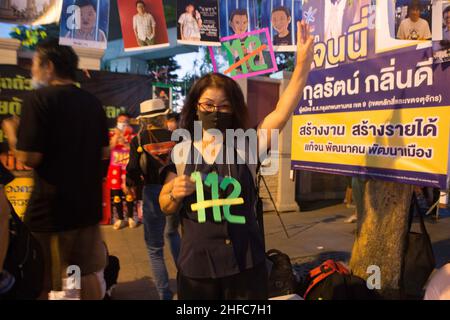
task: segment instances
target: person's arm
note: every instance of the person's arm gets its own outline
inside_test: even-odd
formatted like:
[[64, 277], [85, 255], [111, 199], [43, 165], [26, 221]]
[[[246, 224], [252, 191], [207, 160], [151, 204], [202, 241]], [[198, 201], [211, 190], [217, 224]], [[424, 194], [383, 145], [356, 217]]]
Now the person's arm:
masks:
[[297, 62], [290, 81], [286, 89], [281, 96], [276, 106], [275, 110], [265, 117], [258, 127], [258, 130], [263, 129], [267, 130], [267, 134], [268, 142], [267, 147], [270, 148], [270, 144], [271, 130], [282, 130], [291, 116], [294, 110], [298, 105], [302, 97], [304, 88], [306, 84], [313, 60], [313, 45], [314, 39], [310, 32], [310, 27], [303, 21], [297, 24], [298, 33], [297, 34]]
[[182, 200], [186, 197], [193, 194], [196, 189], [195, 181], [191, 178], [185, 175], [181, 176], [177, 176], [175, 173], [171, 172], [166, 175], [165, 183], [161, 191], [159, 198], [160, 207], [163, 213], [168, 215], [173, 214], [177, 212], [181, 206]]
[[141, 155], [137, 152], [138, 146], [138, 141], [137, 137], [134, 137], [130, 144], [129, 161], [126, 168], [126, 185], [128, 189], [134, 188], [141, 182], [142, 172], [141, 167], [140, 169], [139, 159]]
[[120, 143], [124, 143], [124, 138], [122, 133], [117, 127], [116, 129], [115, 127], [114, 132], [110, 140], [109, 145], [110, 148], [113, 149]]
[[21, 151], [17, 150], [17, 133], [19, 122], [16, 117], [15, 118], [7, 119], [3, 121], [2, 128], [5, 134], [8, 138], [9, 149], [13, 152], [16, 159], [24, 164], [29, 167], [34, 168], [38, 166], [41, 163], [43, 155], [39, 152], [29, 152]]
[[200, 13], [196, 10], [195, 16], [199, 29], [201, 29], [202, 25], [202, 21]]

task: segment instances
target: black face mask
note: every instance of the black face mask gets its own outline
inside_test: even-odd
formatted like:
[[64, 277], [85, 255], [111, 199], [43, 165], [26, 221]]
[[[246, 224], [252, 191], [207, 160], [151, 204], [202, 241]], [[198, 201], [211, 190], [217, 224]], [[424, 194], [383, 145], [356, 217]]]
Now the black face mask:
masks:
[[214, 112], [207, 112], [197, 111], [199, 121], [202, 121], [202, 125], [204, 130], [217, 129], [224, 133], [226, 132], [226, 129], [232, 129], [233, 117], [232, 113]]

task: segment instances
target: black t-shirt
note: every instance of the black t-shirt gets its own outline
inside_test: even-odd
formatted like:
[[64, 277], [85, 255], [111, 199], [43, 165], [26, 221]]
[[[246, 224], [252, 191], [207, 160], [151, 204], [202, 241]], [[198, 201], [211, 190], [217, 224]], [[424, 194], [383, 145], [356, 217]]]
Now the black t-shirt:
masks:
[[4, 167], [2, 163], [0, 161], [0, 185], [5, 185], [9, 183], [13, 180], [14, 180], [14, 177], [10, 171]]
[[[139, 146], [139, 140], [137, 136], [132, 139], [130, 146], [130, 153], [129, 162], [126, 169], [127, 175], [126, 184], [129, 186], [136, 186], [142, 184], [148, 185], [153, 184], [162, 184], [163, 182], [160, 177], [160, 172], [169, 162], [172, 149], [176, 143], [171, 140], [172, 132], [166, 129], [156, 129], [152, 130], [145, 130], [140, 133], [140, 145], [142, 148], [142, 152], [138, 152]], [[143, 172], [140, 165], [140, 158], [145, 155], [147, 159], [146, 173]]]
[[42, 163], [34, 170], [34, 186], [25, 217], [25, 222], [33, 232], [56, 232], [77, 229], [97, 224], [102, 218], [102, 148], [109, 145], [107, 121], [101, 102], [91, 94], [72, 85], [62, 85], [44, 88], [32, 92], [24, 102], [18, 136], [17, 149], [21, 151], [43, 153]]
[[280, 37], [279, 34], [276, 34], [274, 37], [273, 41], [273, 45], [279, 46], [283, 46], [292, 45], [292, 38], [290, 30], [288, 34], [284, 37]]

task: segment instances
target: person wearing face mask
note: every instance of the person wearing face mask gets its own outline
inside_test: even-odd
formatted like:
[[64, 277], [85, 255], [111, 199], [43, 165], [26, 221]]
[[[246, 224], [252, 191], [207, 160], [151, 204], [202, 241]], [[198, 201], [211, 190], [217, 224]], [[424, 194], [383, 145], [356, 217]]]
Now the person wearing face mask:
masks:
[[[185, 140], [174, 148], [173, 163], [168, 165], [162, 173], [165, 180], [159, 199], [162, 211], [168, 215], [178, 212], [183, 226], [183, 234], [180, 254], [177, 262], [178, 270], [177, 284], [179, 300], [200, 300], [204, 299], [221, 300], [266, 300], [268, 296], [266, 262], [263, 237], [256, 218], [257, 195], [256, 182], [256, 164], [246, 157], [257, 154], [258, 150], [249, 150], [242, 155], [235, 143], [233, 148], [229, 140], [224, 141], [207, 129], [218, 129], [221, 133], [228, 129], [248, 129], [249, 116], [243, 93], [237, 83], [229, 77], [216, 73], [203, 76], [195, 83], [188, 94], [182, 113], [180, 127], [194, 137], [193, 141]], [[303, 22], [298, 22], [296, 67], [289, 83], [273, 111], [262, 120], [256, 130], [258, 142], [262, 149], [270, 148], [272, 130], [282, 130], [300, 101], [313, 59], [313, 38], [310, 34], [310, 28]], [[234, 205], [212, 206], [216, 203], [227, 200], [239, 201]], [[195, 121], [201, 121], [203, 129], [199, 134], [195, 127]], [[186, 154], [186, 158], [177, 157], [181, 154]]]
[[[40, 88], [31, 92], [24, 101], [19, 124], [16, 120], [3, 120], [3, 128], [8, 138], [8, 143], [17, 160], [34, 169], [34, 187], [25, 214], [24, 222], [43, 248], [45, 269], [42, 299], [46, 299], [50, 290], [59, 290], [52, 281], [52, 273], [61, 270], [64, 275], [68, 265], [78, 265], [81, 270], [81, 299], [102, 299], [92, 294], [99, 283], [94, 273], [104, 269], [106, 262], [99, 223], [102, 218], [102, 187], [104, 162], [110, 159], [107, 119], [102, 103], [90, 93], [77, 87], [75, 83], [78, 64], [78, 58], [72, 48], [59, 45], [58, 40], [49, 40], [38, 44], [32, 63], [31, 71], [33, 80]], [[61, 259], [54, 259], [57, 255]]]
[[68, 32], [65, 37], [68, 38], [72, 38], [81, 40], [85, 40], [101, 42], [107, 42], [107, 37], [103, 30], [97, 27], [97, 3], [91, 0], [76, 0], [74, 4], [76, 6], [79, 8], [80, 17], [79, 21], [80, 25], [76, 25], [74, 29]]
[[169, 278], [164, 258], [164, 237], [168, 240], [172, 256], [175, 262], [178, 257], [180, 242], [180, 236], [178, 232], [178, 220], [176, 215], [166, 217], [161, 211], [158, 200], [162, 185], [160, 172], [170, 160], [170, 153], [175, 143], [171, 139], [172, 132], [166, 128], [168, 110], [161, 99], [153, 99], [142, 102], [140, 106], [141, 113], [138, 118], [141, 123], [141, 129], [137, 136], [132, 139], [130, 149], [130, 159], [126, 169], [127, 173], [126, 182], [129, 193], [135, 194], [137, 187], [143, 183], [144, 187], [142, 192], [143, 202], [143, 214], [144, 236], [154, 276], [155, 285], [161, 300], [170, 300], [174, 297], [169, 285]]
[[[117, 123], [116, 128], [110, 132], [110, 141], [111, 157], [107, 179], [111, 197], [111, 208], [115, 209], [117, 215], [117, 219], [112, 227], [116, 230], [124, 228], [128, 224], [129, 228], [134, 228], [138, 225], [134, 219], [135, 198], [132, 194], [126, 193], [125, 181], [126, 173], [126, 168], [129, 158], [130, 142], [134, 136], [132, 127], [129, 125], [130, 115], [123, 113], [117, 117]], [[124, 219], [123, 207], [124, 199], [127, 207], [127, 220]]]

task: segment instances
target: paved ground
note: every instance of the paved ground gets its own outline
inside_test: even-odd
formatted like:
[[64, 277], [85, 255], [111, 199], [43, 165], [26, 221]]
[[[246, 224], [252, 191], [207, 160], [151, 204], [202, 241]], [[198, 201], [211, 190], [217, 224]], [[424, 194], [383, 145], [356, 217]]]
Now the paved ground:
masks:
[[[285, 234], [277, 215], [267, 212], [264, 217], [266, 242], [267, 249], [276, 248], [288, 254], [296, 265], [315, 265], [330, 257], [346, 260], [350, 256], [356, 224], [345, 224], [344, 220], [351, 215], [354, 209], [348, 209], [343, 205], [337, 205], [313, 211], [282, 214], [282, 219], [288, 231], [289, 239]], [[121, 268], [119, 279], [119, 283], [114, 292], [113, 299], [157, 299], [157, 294], [152, 279], [152, 274], [144, 241], [142, 225], [136, 229], [125, 229], [117, 231], [113, 230], [111, 226], [104, 226], [102, 229], [111, 254], [115, 255], [120, 258]], [[445, 262], [450, 261], [450, 215], [446, 211], [439, 221], [427, 219], [427, 228], [432, 240], [438, 266], [442, 266]], [[168, 250], [165, 251], [172, 288], [176, 293], [176, 269]]]

